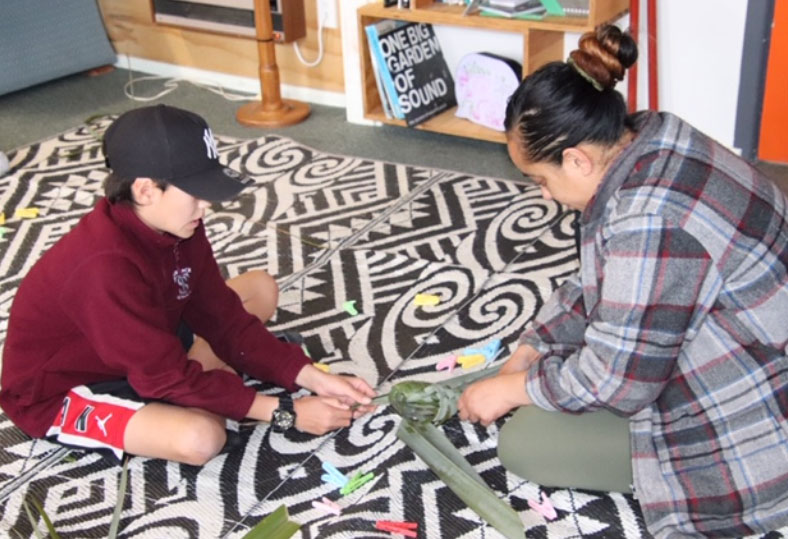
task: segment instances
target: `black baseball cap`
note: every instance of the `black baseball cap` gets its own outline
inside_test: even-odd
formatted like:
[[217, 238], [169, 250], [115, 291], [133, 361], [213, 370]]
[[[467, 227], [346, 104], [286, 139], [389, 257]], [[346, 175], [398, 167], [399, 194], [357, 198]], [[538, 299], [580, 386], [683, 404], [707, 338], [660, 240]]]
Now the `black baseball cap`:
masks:
[[131, 110], [118, 117], [105, 132], [103, 146], [107, 166], [116, 174], [127, 179], [145, 177], [167, 181], [194, 197], [212, 202], [230, 199], [236, 196], [250, 180], [220, 163], [213, 134], [203, 118], [189, 111], [165, 105], [156, 105]]

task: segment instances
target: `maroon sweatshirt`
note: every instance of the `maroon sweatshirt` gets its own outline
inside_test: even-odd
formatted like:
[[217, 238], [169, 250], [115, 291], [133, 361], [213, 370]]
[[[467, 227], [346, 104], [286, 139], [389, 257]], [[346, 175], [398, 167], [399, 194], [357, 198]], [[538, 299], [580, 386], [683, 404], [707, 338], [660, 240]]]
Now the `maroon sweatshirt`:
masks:
[[199, 362], [188, 359], [176, 332], [181, 320], [208, 341], [216, 354], [239, 372], [295, 390], [295, 376], [309, 360], [298, 346], [277, 340], [256, 317], [246, 312], [239, 298], [224, 282], [201, 223], [192, 237], [184, 241], [168, 234], [160, 234], [146, 226], [126, 203], [111, 205], [104, 199], [36, 263], [21, 283], [11, 308], [0, 379], [0, 406], [18, 427], [34, 438], [43, 436], [61, 407], [63, 397], [73, 386], [125, 378], [140, 396], [186, 407], [198, 407], [235, 420], [246, 417], [256, 392], [242, 383], [242, 378], [226, 371], [203, 371]]

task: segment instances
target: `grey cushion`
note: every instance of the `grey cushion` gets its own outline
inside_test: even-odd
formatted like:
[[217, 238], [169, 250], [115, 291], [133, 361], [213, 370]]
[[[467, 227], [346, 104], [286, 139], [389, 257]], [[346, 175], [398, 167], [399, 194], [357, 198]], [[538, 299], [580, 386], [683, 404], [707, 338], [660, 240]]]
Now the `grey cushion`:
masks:
[[43, 82], [115, 62], [115, 54], [108, 38], [95, 0], [0, 0], [0, 95]]

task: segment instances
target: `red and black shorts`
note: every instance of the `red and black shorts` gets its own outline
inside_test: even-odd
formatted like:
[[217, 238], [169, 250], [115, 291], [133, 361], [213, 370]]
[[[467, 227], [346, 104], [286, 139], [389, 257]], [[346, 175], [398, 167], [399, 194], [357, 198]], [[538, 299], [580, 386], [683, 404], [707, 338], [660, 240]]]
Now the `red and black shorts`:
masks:
[[[78, 386], [71, 389], [65, 398], [60, 412], [46, 434], [46, 439], [73, 447], [108, 450], [121, 460], [123, 454], [125, 430], [129, 420], [134, 413], [152, 400], [142, 398], [131, 387], [126, 379]], [[176, 333], [186, 351], [193, 345], [194, 335], [185, 323], [181, 323]]]
[[60, 412], [46, 434], [46, 439], [73, 447], [109, 450], [120, 460], [124, 451], [124, 439], [126, 427], [133, 414], [150, 401], [139, 397], [126, 380], [121, 380], [73, 387], [65, 398]]

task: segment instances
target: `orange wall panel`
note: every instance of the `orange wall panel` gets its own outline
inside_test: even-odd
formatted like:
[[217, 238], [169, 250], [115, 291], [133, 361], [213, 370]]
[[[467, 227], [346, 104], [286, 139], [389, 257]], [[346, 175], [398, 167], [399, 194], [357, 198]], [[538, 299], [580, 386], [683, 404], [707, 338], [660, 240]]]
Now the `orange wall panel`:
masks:
[[759, 141], [759, 158], [762, 160], [788, 163], [788, 0], [776, 0], [775, 5], [774, 22], [771, 35], [771, 41], [767, 69], [766, 83]]

